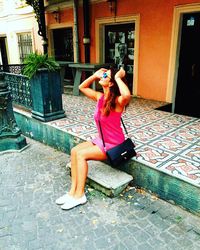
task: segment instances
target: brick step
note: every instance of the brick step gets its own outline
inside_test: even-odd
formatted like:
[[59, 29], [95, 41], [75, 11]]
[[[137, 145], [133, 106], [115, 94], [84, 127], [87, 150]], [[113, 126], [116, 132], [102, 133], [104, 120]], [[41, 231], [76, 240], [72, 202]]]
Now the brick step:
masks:
[[[134, 178], [130, 175], [120, 170], [116, 169], [115, 169], [104, 163], [99, 161], [95, 161], [91, 160], [92, 161], [88, 161], [88, 172], [87, 183], [92, 187], [99, 191], [100, 191], [110, 197], [115, 197], [119, 195], [127, 186], [133, 179]], [[71, 168], [71, 163], [67, 164], [67, 168]]]

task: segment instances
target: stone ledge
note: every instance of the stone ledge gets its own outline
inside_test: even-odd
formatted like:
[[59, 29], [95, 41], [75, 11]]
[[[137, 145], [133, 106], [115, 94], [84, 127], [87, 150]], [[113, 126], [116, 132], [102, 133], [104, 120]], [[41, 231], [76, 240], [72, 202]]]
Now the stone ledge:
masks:
[[[116, 169], [115, 169], [104, 163], [99, 161], [95, 161], [91, 160], [92, 161], [88, 161], [88, 174], [87, 183], [91, 186], [107, 195], [107, 196], [114, 197], [120, 194], [127, 186], [133, 179], [134, 178], [130, 175], [120, 170]], [[68, 169], [69, 168], [71, 167], [69, 162], [69, 164], [67, 164]]]
[[[200, 216], [200, 188], [194, 185], [176, 177], [163, 172], [159, 169], [155, 169], [141, 163], [135, 160], [130, 160], [127, 164], [123, 166], [123, 171], [124, 171], [134, 177], [133, 181], [133, 185], [144, 188], [149, 191], [149, 190], [154, 193], [160, 198], [174, 203], [179, 206], [184, 208], [197, 215]], [[38, 141], [53, 147], [69, 154], [72, 147], [85, 140], [71, 133], [68, 133], [52, 126], [47, 123], [43, 123], [26, 115], [19, 112], [15, 112], [16, 120], [18, 124], [24, 135]], [[104, 188], [101, 183], [97, 183], [92, 178], [88, 178], [88, 184], [101, 191], [107, 195], [112, 197], [117, 195], [125, 188], [127, 184], [122, 185], [115, 189], [109, 188]], [[112, 178], [118, 181], [118, 177], [114, 178], [114, 174]], [[95, 168], [95, 172], [96, 172], [98, 168]]]

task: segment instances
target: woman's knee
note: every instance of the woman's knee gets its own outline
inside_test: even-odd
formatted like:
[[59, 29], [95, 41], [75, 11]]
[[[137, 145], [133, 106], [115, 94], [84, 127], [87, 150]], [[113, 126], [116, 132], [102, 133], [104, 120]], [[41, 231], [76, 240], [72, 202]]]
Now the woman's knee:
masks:
[[76, 146], [72, 148], [71, 151], [71, 156], [76, 156], [78, 151], [78, 150], [77, 146]]
[[84, 151], [86, 150], [80, 147], [79, 146], [79, 145], [76, 146], [71, 149], [71, 157], [76, 157], [78, 159], [84, 159], [85, 158], [85, 154]]
[[76, 155], [78, 162], [81, 161], [85, 160], [83, 161], [87, 160], [85, 149], [80, 149], [82, 150], [78, 150], [76, 153]]

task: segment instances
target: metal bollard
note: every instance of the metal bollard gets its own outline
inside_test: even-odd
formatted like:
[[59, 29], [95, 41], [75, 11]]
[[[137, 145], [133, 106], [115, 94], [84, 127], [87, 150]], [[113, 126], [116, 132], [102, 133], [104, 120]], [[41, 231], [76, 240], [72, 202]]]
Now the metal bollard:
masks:
[[26, 138], [22, 135], [21, 131], [17, 125], [15, 119], [13, 110], [11, 97], [10, 92], [7, 85], [4, 80], [4, 73], [0, 73], [0, 151], [11, 150], [19, 150], [26, 146], [27, 145], [26, 140]]

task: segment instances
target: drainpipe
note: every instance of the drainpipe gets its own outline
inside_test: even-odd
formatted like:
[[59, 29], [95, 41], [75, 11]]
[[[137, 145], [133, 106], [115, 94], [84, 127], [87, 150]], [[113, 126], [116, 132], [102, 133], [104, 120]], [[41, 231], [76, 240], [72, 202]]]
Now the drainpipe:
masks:
[[83, 43], [85, 47], [85, 63], [89, 63], [90, 61], [90, 17], [89, 13], [90, 15], [89, 4], [89, 0], [83, 0], [83, 9], [84, 25], [84, 32]]
[[78, 55], [80, 55], [79, 48], [79, 41], [78, 26], [78, 0], [73, 0], [73, 3], [74, 7], [73, 5], [74, 15], [74, 26], [75, 42], [75, 52], [76, 50], [75, 57], [75, 62], [77, 62], [78, 64], [80, 56]]

